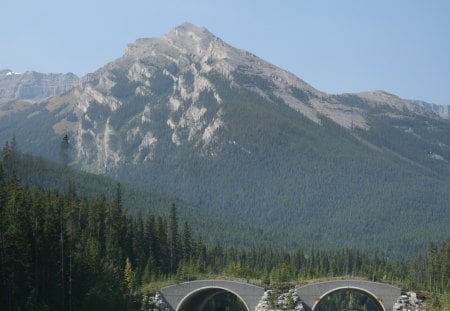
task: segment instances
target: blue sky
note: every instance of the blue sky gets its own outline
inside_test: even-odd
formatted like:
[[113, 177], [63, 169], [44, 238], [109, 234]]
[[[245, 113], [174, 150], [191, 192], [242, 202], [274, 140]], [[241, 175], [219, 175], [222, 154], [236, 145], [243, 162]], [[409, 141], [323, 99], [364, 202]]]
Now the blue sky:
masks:
[[405, 98], [424, 100], [433, 103], [450, 105], [450, 1], [444, 0], [336, 0], [232, 1], [174, 1], [130, 0], [124, 1], [98, 0], [2, 0], [1, 11], [2, 26], [0, 30], [0, 69], [9, 69], [20, 72], [31, 70], [46, 72], [72, 72], [81, 75], [94, 71], [105, 64], [121, 56], [127, 44], [141, 37], [157, 37], [186, 21], [205, 27], [231, 45], [247, 50], [286, 70], [290, 71], [320, 90], [330, 93], [340, 93], [382, 89]]

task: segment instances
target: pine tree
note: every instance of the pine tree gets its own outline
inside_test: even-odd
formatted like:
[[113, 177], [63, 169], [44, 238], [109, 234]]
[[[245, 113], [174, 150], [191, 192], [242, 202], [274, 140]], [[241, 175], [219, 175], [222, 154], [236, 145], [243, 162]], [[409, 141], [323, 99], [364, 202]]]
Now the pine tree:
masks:
[[174, 203], [172, 204], [170, 212], [169, 233], [169, 245], [170, 267], [170, 273], [173, 274], [177, 269], [179, 258], [179, 244], [178, 221], [177, 210]]
[[17, 155], [18, 151], [17, 141], [16, 140], [15, 135], [13, 135], [11, 142], [10, 148], [11, 146], [11, 152], [13, 156], [13, 157]]
[[65, 134], [61, 143], [61, 147], [60, 153], [61, 161], [64, 165], [68, 165], [69, 164], [71, 160], [70, 155], [70, 147], [69, 138], [67, 134]]
[[197, 272], [201, 274], [206, 272], [207, 260], [207, 252], [206, 247], [203, 242], [202, 237], [198, 234], [197, 240], [195, 244], [195, 249], [194, 254], [196, 254], [197, 255], [195, 259], [196, 260], [195, 267]]
[[126, 257], [126, 261], [124, 273], [124, 277], [126, 284], [127, 287], [130, 293], [134, 290], [135, 286], [135, 275], [131, 261], [129, 257]]
[[106, 240], [105, 247], [106, 245], [106, 256], [117, 268], [124, 259], [124, 253], [126, 237], [126, 223], [122, 208], [122, 199], [121, 186], [118, 182], [116, 188], [116, 193], [112, 204], [106, 204], [107, 209], [105, 220], [105, 226], [106, 232], [105, 236]]
[[3, 166], [7, 173], [11, 174], [12, 170], [13, 172], [12, 163], [12, 153], [10, 145], [8, 141], [6, 141], [5, 145], [2, 150], [2, 158]]
[[193, 244], [192, 237], [192, 230], [188, 222], [186, 221], [185, 221], [182, 233], [182, 243], [183, 259], [186, 263], [187, 262], [191, 259], [192, 253]]
[[122, 188], [120, 183], [119, 181], [116, 185], [115, 195], [114, 202], [114, 206], [117, 211], [121, 211], [123, 209], [122, 200]]
[[437, 291], [436, 290], [438, 273], [438, 251], [436, 246], [434, 243], [430, 242], [428, 246], [427, 263], [427, 281], [428, 289], [433, 292]]
[[[2, 162], [0, 159], [0, 216], [1, 214], [5, 204], [6, 196], [6, 187], [4, 187], [5, 179], [5, 175]], [[1, 229], [0, 231], [1, 233]]]
[[[158, 252], [154, 254], [158, 260], [157, 264], [159, 269], [161, 273], [165, 274], [170, 273], [170, 264], [168, 239], [167, 228], [167, 224], [162, 217], [158, 216], [157, 221], [156, 229], [157, 233], [157, 246]], [[165, 260], [168, 258], [169, 260]]]
[[157, 227], [155, 221], [155, 217], [150, 214], [146, 218], [144, 228], [144, 240], [145, 250], [146, 264], [148, 265], [149, 262], [151, 262], [150, 268], [153, 274], [157, 269], [160, 265], [161, 267], [159, 259], [164, 257], [161, 257], [161, 246], [158, 238], [159, 236], [157, 232]]
[[153, 279], [155, 277], [154, 272], [156, 269], [156, 265], [153, 256], [150, 256], [147, 261], [145, 265], [145, 267], [142, 278], [142, 284], [149, 284]]
[[137, 219], [133, 222], [132, 228], [133, 229], [129, 229], [129, 234], [131, 234], [132, 242], [132, 252], [135, 259], [136, 265], [140, 267], [145, 267], [149, 254], [150, 247], [149, 244], [150, 241], [147, 241], [144, 226], [144, 220], [142, 215], [138, 215]]
[[443, 242], [440, 254], [440, 276], [441, 280], [440, 281], [440, 285], [442, 292], [447, 292], [450, 297], [450, 235], [447, 240]]
[[4, 175], [3, 164], [1, 160], [0, 161], [0, 187], [2, 184], [4, 179]]

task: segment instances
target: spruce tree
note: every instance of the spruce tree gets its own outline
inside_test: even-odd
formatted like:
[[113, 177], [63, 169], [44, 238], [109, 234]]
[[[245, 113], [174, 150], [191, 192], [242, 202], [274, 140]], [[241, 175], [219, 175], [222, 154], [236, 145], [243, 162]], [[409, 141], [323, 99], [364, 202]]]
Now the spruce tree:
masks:
[[173, 274], [177, 271], [177, 269], [179, 258], [179, 244], [178, 221], [177, 210], [174, 203], [172, 204], [170, 212], [169, 233], [169, 245], [170, 267], [170, 273]]
[[60, 152], [61, 163], [65, 165], [67, 165], [69, 164], [71, 160], [70, 155], [70, 147], [69, 138], [67, 134], [65, 134], [61, 143]]
[[126, 285], [130, 293], [134, 290], [135, 284], [135, 272], [133, 271], [133, 267], [130, 259], [127, 255], [126, 260], [124, 274], [124, 280], [125, 278]]
[[182, 233], [182, 243], [183, 259], [186, 263], [187, 262], [191, 259], [192, 253], [193, 244], [192, 237], [192, 230], [188, 222], [186, 221], [185, 221]]

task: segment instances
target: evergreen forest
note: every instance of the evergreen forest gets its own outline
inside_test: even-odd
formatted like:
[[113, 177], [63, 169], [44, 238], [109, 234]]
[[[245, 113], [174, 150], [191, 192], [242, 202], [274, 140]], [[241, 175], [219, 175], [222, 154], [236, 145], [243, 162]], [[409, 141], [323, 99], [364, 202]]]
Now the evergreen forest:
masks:
[[423, 291], [431, 297], [434, 306], [439, 310], [449, 303], [450, 287], [450, 238], [439, 244], [429, 243], [427, 251], [407, 259], [393, 259], [376, 252], [370, 253], [356, 249], [325, 250], [309, 246], [287, 249], [269, 245], [253, 245], [238, 247], [217, 242], [205, 242], [205, 237], [199, 229], [181, 217], [176, 204], [167, 204], [160, 209], [166, 212], [156, 214], [144, 208], [137, 214], [131, 215], [123, 204], [122, 185], [116, 182], [110, 196], [100, 193], [88, 196], [80, 194], [76, 187], [69, 181], [63, 190], [44, 189], [38, 185], [30, 186], [24, 183], [11, 165], [20, 157], [12, 144], [4, 147], [0, 170], [0, 310], [97, 310], [99, 306], [108, 310], [138, 310], [145, 307], [142, 301], [142, 296], [156, 291], [164, 284], [207, 278], [222, 278], [239, 280], [273, 288], [282, 288], [294, 283], [301, 284], [310, 280], [347, 276], [396, 284], [403, 288]]

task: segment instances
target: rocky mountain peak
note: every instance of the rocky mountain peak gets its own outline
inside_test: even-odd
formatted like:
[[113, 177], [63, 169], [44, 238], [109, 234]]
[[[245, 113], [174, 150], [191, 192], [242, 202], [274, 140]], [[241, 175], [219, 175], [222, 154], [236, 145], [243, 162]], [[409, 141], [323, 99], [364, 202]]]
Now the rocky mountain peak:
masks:
[[184, 23], [159, 38], [142, 38], [128, 45], [124, 57], [112, 63], [110, 67], [127, 66], [131, 64], [142, 63], [149, 64], [153, 67], [176, 66], [181, 69], [193, 66], [203, 73], [214, 70], [225, 76], [231, 78], [233, 72], [238, 71], [266, 79], [283, 88], [295, 87], [317, 95], [321, 93], [294, 75], [271, 64], [251, 53], [231, 46], [213, 34], [203, 27], [198, 27], [189, 23]]
[[193, 38], [194, 36], [206, 38], [206, 37], [215, 38], [215, 36], [204, 27], [199, 27], [188, 22], [186, 22], [171, 30], [166, 36], [190, 37]]
[[154, 58], [163, 55], [168, 56], [169, 60], [175, 61], [182, 55], [198, 58], [203, 57], [210, 47], [213, 42], [223, 42], [203, 27], [198, 27], [188, 23], [183, 23], [183, 24], [175, 28], [168, 33], [158, 38], [142, 38], [138, 39], [133, 43], [128, 45], [126, 50], [125, 57], [130, 57], [136, 59], [148, 58], [149, 57]]
[[161, 38], [165, 40], [171, 45], [175, 47], [180, 48], [186, 53], [202, 57], [208, 50], [212, 42], [219, 39], [211, 33], [204, 27], [198, 27], [186, 22], [179, 26], [175, 28], [167, 34]]

